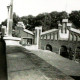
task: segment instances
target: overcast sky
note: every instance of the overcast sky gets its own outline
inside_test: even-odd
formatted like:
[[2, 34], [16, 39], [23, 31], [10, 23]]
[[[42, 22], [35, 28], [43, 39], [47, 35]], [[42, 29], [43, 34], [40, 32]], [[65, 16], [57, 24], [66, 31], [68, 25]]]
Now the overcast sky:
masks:
[[[13, 0], [13, 12], [15, 12], [18, 16], [22, 17], [20, 16], [26, 16], [31, 14], [31, 15], [35, 16], [40, 13], [46, 12], [59, 11], [59, 12], [62, 11], [67, 11], [69, 13], [73, 10], [80, 10], [80, 0]], [[0, 0], [0, 23], [6, 19], [7, 17], [7, 6], [10, 2], [10, 0]]]

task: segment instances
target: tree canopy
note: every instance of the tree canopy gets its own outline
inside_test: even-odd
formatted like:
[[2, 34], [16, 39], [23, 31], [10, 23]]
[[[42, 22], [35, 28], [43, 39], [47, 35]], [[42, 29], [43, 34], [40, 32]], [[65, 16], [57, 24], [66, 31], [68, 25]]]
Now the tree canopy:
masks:
[[[33, 30], [35, 30], [33, 29], [37, 26], [42, 26], [43, 27], [43, 31], [55, 28], [58, 28], [58, 23], [57, 25], [58, 21], [62, 22], [62, 19], [67, 18], [72, 22], [73, 22], [76, 28], [79, 29], [80, 29], [80, 11], [72, 11], [69, 15], [68, 13], [64, 11], [60, 12], [55, 11], [50, 13], [44, 13], [36, 15], [38, 16], [33, 16], [31, 15], [19, 17], [18, 14], [17, 16], [15, 12], [13, 15], [13, 29], [15, 29], [15, 27], [18, 22], [18, 21], [22, 21], [24, 24], [26, 28], [26, 29]], [[3, 21], [0, 25], [8, 26], [7, 25], [7, 19]]]
[[80, 11], [72, 11], [69, 15], [69, 20], [73, 22], [77, 29], [80, 29]]

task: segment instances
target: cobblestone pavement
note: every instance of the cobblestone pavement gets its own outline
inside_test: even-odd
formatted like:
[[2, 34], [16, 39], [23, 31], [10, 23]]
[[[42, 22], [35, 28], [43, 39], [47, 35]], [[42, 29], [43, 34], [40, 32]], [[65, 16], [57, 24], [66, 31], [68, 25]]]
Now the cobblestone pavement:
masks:
[[13, 46], [9, 45], [11, 46], [8, 45], [7, 48], [7, 61], [8, 75], [8, 80], [75, 80], [69, 76], [68, 76], [55, 67], [48, 63], [47, 62], [36, 55], [25, 49], [20, 46]]

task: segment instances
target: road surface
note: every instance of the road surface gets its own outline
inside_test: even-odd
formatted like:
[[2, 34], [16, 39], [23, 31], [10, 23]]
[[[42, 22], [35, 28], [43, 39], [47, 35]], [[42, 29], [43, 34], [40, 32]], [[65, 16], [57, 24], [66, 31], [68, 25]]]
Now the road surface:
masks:
[[8, 75], [8, 80], [75, 80], [69, 76], [68, 76], [58, 69], [47, 62], [35, 54], [34, 54], [30, 51], [20, 46], [16, 45], [7, 45], [7, 52], [6, 50], [7, 54], [7, 61]]

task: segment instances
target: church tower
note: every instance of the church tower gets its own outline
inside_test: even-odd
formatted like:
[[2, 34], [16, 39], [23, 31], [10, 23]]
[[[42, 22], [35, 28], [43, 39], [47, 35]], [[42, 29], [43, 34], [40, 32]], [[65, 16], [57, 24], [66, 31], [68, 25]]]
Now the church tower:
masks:
[[7, 6], [8, 10], [8, 14], [7, 25], [7, 36], [12, 36], [12, 30], [13, 18], [13, 0], [11, 0], [10, 4], [11, 5]]

